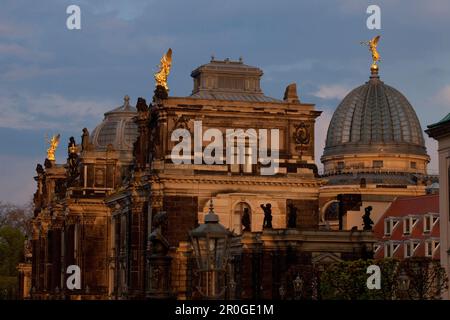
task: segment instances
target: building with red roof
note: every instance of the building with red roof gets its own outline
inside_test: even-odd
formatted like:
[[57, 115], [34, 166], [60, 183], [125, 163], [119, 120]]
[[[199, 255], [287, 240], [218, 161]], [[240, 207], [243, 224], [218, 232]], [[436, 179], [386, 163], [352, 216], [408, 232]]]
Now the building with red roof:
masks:
[[375, 259], [381, 259], [390, 257], [400, 259], [412, 257], [428, 257], [439, 260], [440, 259], [439, 202], [439, 194], [428, 195], [411, 197], [399, 197], [394, 200], [374, 227], [374, 234], [378, 241], [374, 248], [375, 253], [374, 255]]

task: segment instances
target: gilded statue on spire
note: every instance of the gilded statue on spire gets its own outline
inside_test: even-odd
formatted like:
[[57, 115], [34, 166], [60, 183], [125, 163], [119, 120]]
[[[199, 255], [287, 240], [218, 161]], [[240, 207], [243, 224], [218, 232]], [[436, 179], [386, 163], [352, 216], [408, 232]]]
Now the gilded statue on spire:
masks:
[[367, 45], [372, 55], [372, 62], [371, 69], [378, 69], [377, 62], [380, 61], [380, 56], [378, 51], [377, 50], [377, 46], [380, 38], [379, 34], [378, 36], [376, 36], [369, 41], [364, 41], [360, 43], [363, 44]]
[[50, 145], [48, 149], [47, 150], [47, 159], [51, 161], [55, 161], [55, 152], [58, 146], [60, 139], [60, 134], [56, 134], [58, 135], [53, 135], [49, 142], [48, 138], [46, 139], [48, 144]]
[[169, 89], [167, 83], [168, 75], [169, 75], [172, 62], [172, 50], [173, 49], [169, 48], [166, 54], [161, 58], [159, 66], [159, 71], [154, 74], [154, 76], [156, 83], [156, 88], [157, 86], [161, 86], [163, 87], [167, 90]]

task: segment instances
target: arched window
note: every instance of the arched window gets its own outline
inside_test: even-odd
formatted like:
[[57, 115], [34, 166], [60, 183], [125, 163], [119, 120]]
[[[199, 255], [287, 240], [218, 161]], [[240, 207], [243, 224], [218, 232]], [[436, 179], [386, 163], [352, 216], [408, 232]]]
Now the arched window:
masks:
[[326, 208], [325, 213], [325, 221], [336, 221], [340, 218], [338, 216], [339, 208], [339, 203], [337, 202], [333, 202]]
[[324, 213], [324, 221], [327, 226], [328, 224], [328, 228], [331, 228], [331, 230], [339, 230], [339, 202], [336, 201], [329, 204]]
[[235, 207], [233, 217], [233, 225], [234, 231], [236, 234], [240, 234], [244, 231], [251, 231], [251, 209], [249, 205], [245, 202], [239, 202]]

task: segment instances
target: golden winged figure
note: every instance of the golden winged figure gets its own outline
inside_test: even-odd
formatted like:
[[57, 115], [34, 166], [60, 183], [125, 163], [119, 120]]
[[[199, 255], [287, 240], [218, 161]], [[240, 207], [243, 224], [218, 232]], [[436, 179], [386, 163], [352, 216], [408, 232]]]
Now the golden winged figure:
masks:
[[159, 66], [159, 71], [154, 74], [154, 77], [156, 82], [156, 86], [161, 85], [159, 86], [163, 86], [167, 91], [169, 89], [167, 83], [168, 75], [169, 75], [172, 62], [172, 50], [173, 49], [169, 48], [166, 54], [161, 58]]
[[47, 138], [47, 143], [50, 145], [48, 149], [47, 150], [47, 159], [51, 161], [54, 161], [55, 159], [55, 152], [59, 144], [60, 138], [60, 134], [56, 134], [58, 135], [53, 135], [50, 141]]
[[371, 53], [373, 62], [372, 63], [372, 67], [377, 68], [377, 62], [380, 61], [380, 56], [378, 50], [377, 52], [377, 47], [380, 37], [381, 36], [377, 35], [369, 41], [365, 41], [360, 43], [368, 46]]

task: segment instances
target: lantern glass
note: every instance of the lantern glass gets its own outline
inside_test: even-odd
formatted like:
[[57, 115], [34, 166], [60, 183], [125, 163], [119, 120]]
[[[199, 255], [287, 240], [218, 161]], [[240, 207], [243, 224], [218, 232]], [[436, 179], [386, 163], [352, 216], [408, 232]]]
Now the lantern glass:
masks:
[[226, 236], [218, 237], [207, 235], [204, 237], [195, 235], [192, 238], [193, 247], [198, 266], [200, 270], [219, 269], [223, 268], [226, 264], [227, 260], [226, 258], [228, 249], [228, 240]]
[[408, 290], [410, 285], [410, 281], [409, 277], [405, 274], [401, 274], [403, 275], [400, 275], [398, 281], [399, 281], [398, 286], [401, 291], [406, 291]]
[[229, 244], [230, 232], [223, 226], [219, 222], [218, 216], [214, 213], [211, 201], [210, 210], [205, 217], [205, 223], [199, 226], [190, 232], [191, 241], [199, 273], [199, 290], [202, 295], [209, 298], [216, 298], [223, 295], [225, 286], [226, 274], [229, 252]]
[[294, 291], [297, 293], [301, 292], [303, 288], [303, 278], [302, 280], [298, 274], [297, 276], [293, 282], [294, 286]]

